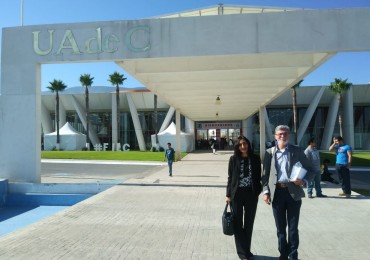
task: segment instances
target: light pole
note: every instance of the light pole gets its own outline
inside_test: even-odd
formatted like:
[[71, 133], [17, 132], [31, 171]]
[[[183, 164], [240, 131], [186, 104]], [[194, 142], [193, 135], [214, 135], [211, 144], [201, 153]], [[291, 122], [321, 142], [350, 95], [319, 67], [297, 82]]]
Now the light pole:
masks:
[[21, 26], [23, 26], [23, 12], [24, 0], [21, 0]]

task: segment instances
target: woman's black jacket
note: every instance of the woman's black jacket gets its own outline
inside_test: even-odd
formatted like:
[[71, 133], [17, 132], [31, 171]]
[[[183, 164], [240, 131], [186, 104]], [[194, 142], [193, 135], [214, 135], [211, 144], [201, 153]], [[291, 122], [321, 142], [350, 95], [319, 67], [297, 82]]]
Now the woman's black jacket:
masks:
[[[234, 199], [237, 189], [239, 185], [239, 180], [241, 160], [243, 158], [232, 155], [229, 160], [228, 173], [228, 179], [227, 183], [226, 196]], [[256, 196], [260, 194], [262, 190], [261, 181], [261, 160], [259, 156], [253, 154], [250, 158], [252, 173], [252, 188]]]

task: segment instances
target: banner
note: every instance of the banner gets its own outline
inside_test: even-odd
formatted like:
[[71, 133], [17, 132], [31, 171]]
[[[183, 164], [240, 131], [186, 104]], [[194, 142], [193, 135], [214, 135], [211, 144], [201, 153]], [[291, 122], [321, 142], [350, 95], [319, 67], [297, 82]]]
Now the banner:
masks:
[[239, 122], [211, 122], [209, 123], [196, 123], [196, 129], [200, 130], [213, 129], [240, 129], [241, 127], [241, 123]]

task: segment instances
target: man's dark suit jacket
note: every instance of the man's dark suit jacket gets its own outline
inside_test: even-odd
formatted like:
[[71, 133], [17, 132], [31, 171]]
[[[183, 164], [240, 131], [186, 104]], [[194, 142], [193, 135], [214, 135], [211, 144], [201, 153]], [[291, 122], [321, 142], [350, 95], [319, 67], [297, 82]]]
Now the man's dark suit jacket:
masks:
[[[232, 155], [229, 160], [228, 173], [228, 179], [226, 192], [226, 196], [234, 199], [239, 183], [240, 170], [241, 158], [234, 155]], [[253, 154], [250, 158], [252, 173], [252, 188], [257, 197], [261, 193], [262, 189], [261, 182], [261, 160], [259, 156]]]

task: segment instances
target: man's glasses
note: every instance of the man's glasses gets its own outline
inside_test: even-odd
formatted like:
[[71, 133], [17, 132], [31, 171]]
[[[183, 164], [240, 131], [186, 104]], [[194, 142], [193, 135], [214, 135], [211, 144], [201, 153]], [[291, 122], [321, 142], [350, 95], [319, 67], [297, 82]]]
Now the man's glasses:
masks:
[[277, 133], [274, 135], [279, 136], [287, 136], [290, 134], [286, 132], [282, 132], [284, 133]]

